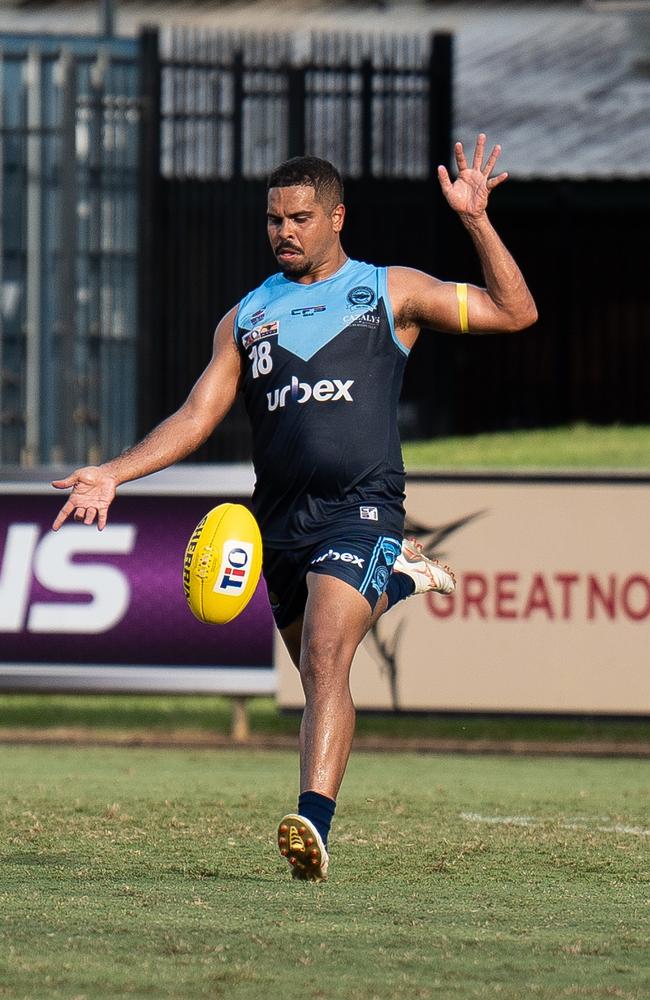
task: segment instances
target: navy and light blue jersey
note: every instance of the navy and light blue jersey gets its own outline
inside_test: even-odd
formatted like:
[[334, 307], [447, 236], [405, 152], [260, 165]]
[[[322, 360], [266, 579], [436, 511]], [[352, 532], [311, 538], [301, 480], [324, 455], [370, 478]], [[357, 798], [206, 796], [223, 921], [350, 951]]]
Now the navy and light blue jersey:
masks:
[[235, 322], [235, 335], [243, 360], [242, 390], [253, 433], [253, 459], [256, 475], [253, 506], [266, 547], [297, 547], [315, 543], [344, 527], [401, 535], [403, 526], [404, 471], [397, 425], [397, 407], [408, 350], [397, 340], [387, 285], [387, 269], [349, 259], [333, 276], [309, 285], [288, 280], [282, 273], [273, 275], [241, 301]]

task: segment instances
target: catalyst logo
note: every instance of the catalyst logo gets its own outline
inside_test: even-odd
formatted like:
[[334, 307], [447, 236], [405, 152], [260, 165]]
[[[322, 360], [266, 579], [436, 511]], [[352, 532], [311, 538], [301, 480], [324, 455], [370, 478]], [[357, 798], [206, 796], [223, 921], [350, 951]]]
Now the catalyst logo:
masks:
[[341, 400], [345, 402], [354, 402], [350, 391], [355, 380], [348, 380], [344, 382], [338, 379], [321, 379], [312, 386], [305, 382], [301, 382], [296, 376], [292, 376], [290, 383], [267, 394], [267, 407], [270, 412], [285, 407], [288, 398], [302, 405], [313, 399], [317, 403]]

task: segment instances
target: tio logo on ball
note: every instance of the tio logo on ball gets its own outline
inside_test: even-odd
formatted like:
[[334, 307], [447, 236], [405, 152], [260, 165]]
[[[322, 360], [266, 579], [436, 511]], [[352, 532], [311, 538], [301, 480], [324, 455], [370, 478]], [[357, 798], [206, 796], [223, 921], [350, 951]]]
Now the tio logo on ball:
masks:
[[229, 540], [224, 543], [220, 568], [213, 591], [222, 594], [238, 595], [243, 591], [249, 576], [253, 553], [253, 544], [237, 540]]
[[[57, 533], [48, 532], [39, 540], [41, 529], [38, 524], [16, 523], [8, 528], [0, 572], [0, 633], [17, 633], [26, 628], [30, 633], [99, 633], [107, 631], [119, 623], [128, 610], [131, 593], [128, 577], [116, 567], [91, 563], [74, 563], [74, 557], [81, 555], [126, 555], [132, 552], [136, 538], [135, 525], [112, 525], [100, 532], [92, 533], [82, 526], [66, 526]], [[62, 602], [33, 601], [28, 609], [33, 576], [46, 589], [58, 594], [90, 595], [91, 600]]]

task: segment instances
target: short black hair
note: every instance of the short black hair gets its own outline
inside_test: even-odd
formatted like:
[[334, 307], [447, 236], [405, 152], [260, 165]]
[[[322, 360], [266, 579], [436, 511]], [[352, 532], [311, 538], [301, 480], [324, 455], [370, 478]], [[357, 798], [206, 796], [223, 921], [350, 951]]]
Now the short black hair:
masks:
[[276, 187], [284, 187], [304, 185], [313, 187], [315, 191], [315, 197], [322, 205], [331, 211], [339, 204], [343, 202], [344, 193], [342, 179], [336, 167], [328, 161], [314, 156], [301, 156], [288, 159], [275, 168], [268, 178], [267, 190]]

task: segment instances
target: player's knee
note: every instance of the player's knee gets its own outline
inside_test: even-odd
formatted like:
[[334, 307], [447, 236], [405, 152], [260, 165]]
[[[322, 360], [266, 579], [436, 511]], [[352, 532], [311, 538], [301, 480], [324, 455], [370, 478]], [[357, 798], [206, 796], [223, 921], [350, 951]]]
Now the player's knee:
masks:
[[339, 636], [312, 634], [303, 641], [301, 660], [301, 665], [314, 670], [325, 669], [336, 662], [340, 656], [341, 650], [341, 642]]
[[338, 676], [347, 677], [351, 656], [344, 639], [337, 635], [323, 635], [315, 634], [308, 637], [303, 643], [302, 653], [300, 661], [300, 671], [303, 679], [316, 684], [320, 682], [330, 683]]

